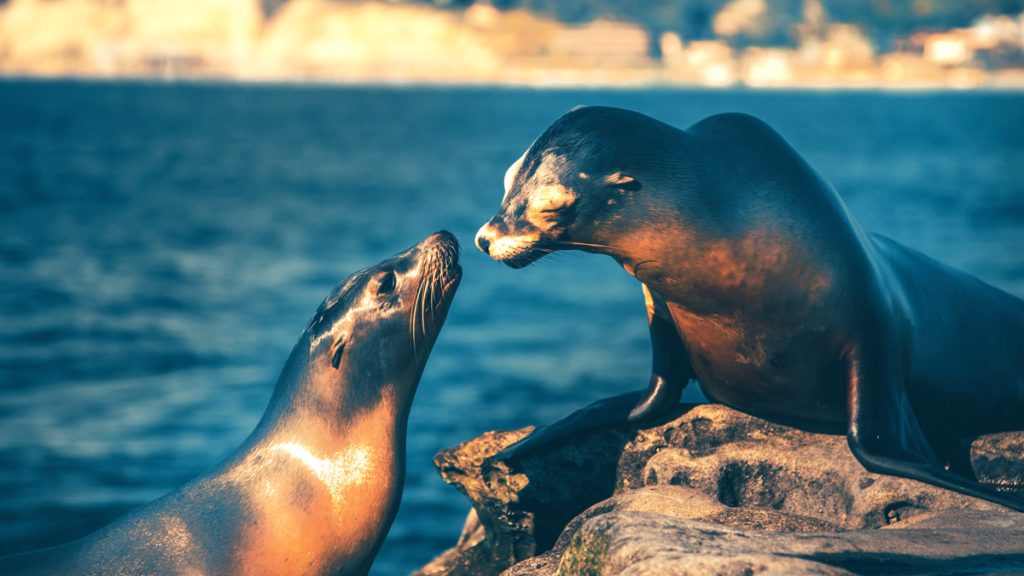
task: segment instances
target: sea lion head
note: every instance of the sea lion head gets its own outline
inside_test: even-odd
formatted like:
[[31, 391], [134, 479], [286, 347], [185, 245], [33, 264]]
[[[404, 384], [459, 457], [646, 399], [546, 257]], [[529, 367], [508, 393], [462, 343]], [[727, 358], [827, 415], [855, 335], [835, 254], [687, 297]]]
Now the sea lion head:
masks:
[[298, 356], [299, 378], [308, 381], [316, 391], [312, 396], [318, 404], [333, 405], [336, 398], [347, 412], [374, 405], [387, 388], [389, 396], [410, 402], [431, 349], [443, 324], [462, 275], [457, 239], [450, 233], [441, 230], [416, 245], [376, 265], [357, 272], [338, 285], [322, 303], [308, 324], [292, 357]]
[[477, 248], [513, 268], [521, 268], [557, 249], [574, 249], [610, 253], [615, 238], [621, 237], [622, 227], [629, 225], [631, 211], [635, 210], [639, 192], [646, 186], [638, 176], [650, 162], [646, 153], [666, 136], [661, 123], [641, 114], [621, 109], [602, 107], [576, 107], [553, 123], [506, 172], [504, 182], [505, 193], [499, 211], [477, 232], [476, 241]]

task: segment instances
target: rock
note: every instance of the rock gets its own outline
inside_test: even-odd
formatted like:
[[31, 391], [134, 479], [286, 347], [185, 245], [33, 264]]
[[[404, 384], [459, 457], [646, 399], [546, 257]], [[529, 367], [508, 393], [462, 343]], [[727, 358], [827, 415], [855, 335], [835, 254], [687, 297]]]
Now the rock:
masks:
[[[615, 512], [599, 515], [587, 521], [574, 532], [560, 562], [560, 574], [655, 574], [667, 576], [733, 574], [856, 574], [860, 573], [915, 574], [940, 572], [944, 574], [972, 574], [1024, 569], [1024, 521], [1019, 513], [966, 511], [936, 513], [926, 525], [917, 524], [897, 529], [871, 529], [832, 533], [795, 534], [758, 532], [706, 521], [684, 520], [653, 512]], [[529, 574], [555, 574], [551, 571], [534, 571]], [[523, 574], [513, 568], [504, 574]]]
[[984, 483], [1015, 491], [1024, 491], [1024, 434], [1016, 432], [987, 435], [982, 441], [972, 443], [971, 450], [971, 459], [978, 479]]
[[[851, 455], [844, 436], [808, 432], [762, 420], [719, 405], [686, 406], [648, 428], [624, 425], [587, 434], [521, 460], [512, 467], [492, 456], [533, 431], [491, 432], [438, 454], [434, 461], [444, 480], [466, 494], [474, 507], [456, 546], [420, 570], [419, 574], [488, 575], [567, 574], [667, 574], [799, 573], [838, 574], [883, 571], [934, 572], [938, 567], [977, 572], [1007, 565], [1024, 570], [1024, 516], [984, 501], [911, 480], [868, 473]], [[972, 460], [981, 481], [1014, 489], [1024, 481], [1024, 432], [981, 437], [972, 446]]]

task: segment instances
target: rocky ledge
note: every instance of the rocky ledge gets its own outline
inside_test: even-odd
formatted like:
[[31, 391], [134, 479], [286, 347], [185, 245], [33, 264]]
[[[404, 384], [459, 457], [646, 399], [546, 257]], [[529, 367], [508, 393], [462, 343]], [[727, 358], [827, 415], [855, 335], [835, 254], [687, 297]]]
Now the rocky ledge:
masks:
[[[720, 405], [686, 406], [654, 426], [641, 429], [627, 425], [586, 435], [522, 460], [512, 468], [492, 456], [531, 432], [531, 428], [486, 434], [438, 454], [434, 461], [444, 480], [466, 494], [473, 506], [456, 545], [419, 571], [419, 575], [682, 574], [778, 574], [981, 573], [1024, 571], [1024, 514], [915, 481], [868, 473], [852, 456], [842, 436], [811, 433], [761, 420]], [[1024, 477], [1024, 432], [979, 437], [972, 445], [972, 459], [978, 479], [1006, 490], [1020, 491]]]

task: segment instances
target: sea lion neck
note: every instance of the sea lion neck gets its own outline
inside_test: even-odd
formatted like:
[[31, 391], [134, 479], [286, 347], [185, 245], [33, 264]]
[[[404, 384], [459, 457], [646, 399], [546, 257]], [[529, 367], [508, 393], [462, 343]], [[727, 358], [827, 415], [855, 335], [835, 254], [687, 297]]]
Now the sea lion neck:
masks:
[[609, 253], [625, 271], [647, 285], [666, 291], [670, 287], [665, 283], [672, 280], [669, 271], [678, 269], [675, 258], [666, 258], [666, 254], [673, 254], [668, 248], [681, 246], [692, 239], [689, 234], [678, 233], [667, 226], [656, 227], [663, 232], [659, 234], [652, 234], [642, 229], [626, 231], [620, 234], [610, 243], [611, 249]]
[[282, 371], [263, 418], [250, 439], [250, 444], [297, 436], [322, 438], [326, 444], [347, 436], [354, 423], [375, 414], [382, 437], [390, 438], [404, 429], [415, 387], [400, 384], [411, 377], [415, 383], [423, 369], [410, 368], [407, 373], [392, 374], [394, 381], [380, 381], [379, 374], [375, 381], [368, 381], [367, 376], [334, 368], [318, 349], [309, 353], [308, 338], [302, 337], [294, 348]]
[[[304, 417], [302, 413], [291, 414], [254, 436], [236, 459], [209, 481], [216, 485], [242, 486], [251, 505], [252, 527], [243, 530], [242, 539], [246, 544], [232, 563], [240, 568], [239, 573], [291, 573], [294, 557], [313, 557], [317, 563], [309, 567], [310, 573], [365, 573], [397, 511], [404, 479], [406, 418], [391, 396], [384, 395], [378, 405], [333, 423], [323, 419]], [[259, 526], [299, 525], [302, 518], [312, 518], [299, 533], [288, 530], [268, 531]], [[261, 483], [252, 483], [251, 478], [261, 478]]]

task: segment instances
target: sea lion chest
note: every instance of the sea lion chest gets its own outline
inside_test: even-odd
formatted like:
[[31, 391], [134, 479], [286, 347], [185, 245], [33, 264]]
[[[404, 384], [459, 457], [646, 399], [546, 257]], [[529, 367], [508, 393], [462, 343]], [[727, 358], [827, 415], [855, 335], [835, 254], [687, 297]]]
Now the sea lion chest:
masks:
[[820, 422], [842, 422], [845, 418], [845, 389], [840, 365], [831, 352], [826, 325], [795, 318], [781, 324], [740, 313], [725, 315], [697, 315], [672, 302], [667, 302], [668, 307], [677, 330], [687, 349], [679, 352], [687, 355], [702, 390], [709, 399], [758, 416]]

